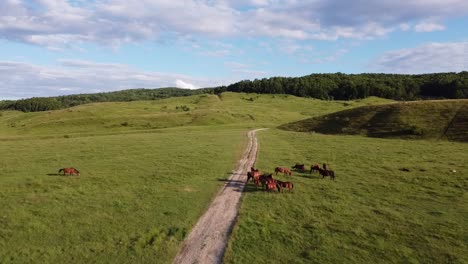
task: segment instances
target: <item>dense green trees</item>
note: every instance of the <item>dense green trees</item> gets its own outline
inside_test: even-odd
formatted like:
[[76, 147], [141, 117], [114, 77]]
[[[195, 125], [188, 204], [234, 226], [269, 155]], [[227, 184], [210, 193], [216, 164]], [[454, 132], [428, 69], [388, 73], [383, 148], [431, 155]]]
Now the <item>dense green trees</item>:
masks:
[[265, 79], [250, 81], [243, 81], [224, 87], [219, 87], [218, 90], [238, 92], [272, 93], [283, 93], [306, 97], [312, 97], [322, 99], [333, 99], [348, 100], [373, 96], [399, 100], [405, 100], [435, 98], [468, 98], [468, 72], [464, 71], [459, 73], [445, 73], [414, 75], [382, 74], [351, 74], [349, 75], [340, 73], [330, 74], [314, 74], [306, 76], [294, 78], [286, 78], [276, 77]]
[[12, 109], [21, 111], [26, 112], [33, 112], [42, 111], [53, 110], [61, 108], [60, 102], [55, 98], [31, 98], [29, 99], [25, 99], [14, 101], [8, 101], [0, 102], [0, 109]]

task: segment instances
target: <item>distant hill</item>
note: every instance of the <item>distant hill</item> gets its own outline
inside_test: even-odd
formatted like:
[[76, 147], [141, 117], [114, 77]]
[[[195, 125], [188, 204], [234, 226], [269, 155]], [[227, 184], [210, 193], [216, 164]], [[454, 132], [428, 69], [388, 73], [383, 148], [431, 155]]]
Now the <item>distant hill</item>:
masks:
[[174, 88], [169, 87], [169, 88], [145, 89], [132, 89], [112, 92], [88, 94], [81, 94], [51, 97], [32, 98], [13, 101], [0, 101], [0, 110], [17, 110], [25, 112], [34, 112], [52, 110], [61, 109], [89, 103], [108, 102], [122, 102], [148, 100], [164, 99], [166, 98], [188, 96], [209, 93], [213, 93], [214, 88], [207, 88], [192, 90], [188, 89]]
[[424, 101], [404, 102], [381, 105], [377, 105], [365, 106], [329, 114], [283, 125], [279, 128], [302, 132], [316, 132], [326, 134], [351, 134], [366, 135], [372, 137], [387, 137], [410, 138], [433, 139], [445, 139], [457, 141], [468, 142], [468, 100], [443, 100], [439, 101]]

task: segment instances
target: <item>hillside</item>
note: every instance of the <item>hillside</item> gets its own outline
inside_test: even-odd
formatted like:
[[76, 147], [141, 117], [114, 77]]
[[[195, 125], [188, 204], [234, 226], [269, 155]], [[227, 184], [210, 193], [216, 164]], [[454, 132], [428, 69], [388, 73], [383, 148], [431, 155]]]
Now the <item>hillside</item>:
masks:
[[226, 125], [232, 125], [245, 127], [256, 126], [274, 126], [311, 117], [369, 104], [387, 103], [389, 100], [372, 97], [366, 99], [353, 101], [328, 101], [284, 95], [263, 95], [225, 92], [219, 95], [206, 94], [149, 101], [115, 102], [96, 103], [81, 105], [70, 108], [58, 110], [40, 112], [0, 111], [0, 137], [32, 135], [50, 135], [70, 136], [77, 134], [103, 134], [139, 131], [185, 126]]
[[214, 92], [214, 88], [206, 88], [193, 90], [189, 89], [174, 88], [139, 89], [131, 89], [111, 92], [87, 94], [80, 94], [51, 97], [39, 97], [24, 99], [13, 101], [0, 101], [0, 110], [16, 110], [26, 112], [34, 112], [61, 109], [84, 104], [102, 102], [124, 102], [144, 100], [154, 100], [167, 98], [188, 96], [207, 93], [211, 94]]
[[468, 100], [445, 100], [441, 101], [423, 101], [396, 103], [384, 105], [374, 105], [361, 107], [312, 118], [280, 126], [283, 129], [304, 132], [316, 132], [326, 134], [353, 134], [366, 135], [372, 137], [391, 137], [412, 138], [435, 139], [445, 139], [457, 141], [468, 142]]

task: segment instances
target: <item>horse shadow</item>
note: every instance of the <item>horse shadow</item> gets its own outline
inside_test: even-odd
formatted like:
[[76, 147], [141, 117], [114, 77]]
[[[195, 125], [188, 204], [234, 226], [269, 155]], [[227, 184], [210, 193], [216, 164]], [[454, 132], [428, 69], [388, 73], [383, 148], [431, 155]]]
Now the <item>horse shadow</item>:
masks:
[[64, 175], [57, 173], [49, 173], [45, 175], [49, 176], [64, 176]]
[[262, 188], [258, 188], [254, 185], [250, 184], [246, 184], [243, 190], [238, 191], [241, 192], [256, 192], [264, 190]]
[[230, 175], [247, 175], [244, 173], [237, 173], [230, 171], [232, 172], [228, 172], [225, 174]]

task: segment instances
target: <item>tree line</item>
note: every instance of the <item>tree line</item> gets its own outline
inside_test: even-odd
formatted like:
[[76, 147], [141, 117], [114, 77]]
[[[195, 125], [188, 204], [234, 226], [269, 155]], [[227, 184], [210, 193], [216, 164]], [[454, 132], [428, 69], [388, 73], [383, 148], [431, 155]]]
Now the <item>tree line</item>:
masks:
[[459, 73], [439, 73], [414, 75], [392, 74], [345, 74], [341, 73], [327, 74], [313, 74], [301, 77], [275, 77], [252, 81], [248, 80], [241, 81], [230, 85], [216, 88], [216, 92], [228, 91], [235, 92], [281, 94], [289, 94], [302, 97], [311, 97], [326, 100], [349, 100], [363, 98], [370, 96], [374, 96], [391, 99], [400, 100], [431, 99], [438, 99], [449, 98], [453, 99], [468, 98], [468, 72], [464, 71]]
[[172, 97], [188, 96], [198, 94], [209, 93], [213, 93], [213, 89], [199, 89], [195, 90], [174, 88], [161, 88], [157, 89], [133, 89], [113, 92], [89, 94], [82, 94], [53, 97], [38, 97], [13, 101], [0, 101], [0, 110], [16, 110], [26, 112], [46, 111], [60, 109], [89, 103], [102, 102], [121, 102], [143, 100], [154, 100]]
[[453, 99], [468, 98], [468, 71], [457, 73], [439, 73], [414, 75], [392, 74], [345, 74], [341, 73], [327, 74], [313, 74], [301, 77], [276, 77], [242, 81], [226, 86], [193, 90], [188, 89], [170, 88], [148, 89], [133, 89], [114, 92], [87, 94], [82, 94], [42, 98], [34, 98], [11, 101], [0, 101], [0, 110], [17, 110], [27, 112], [44, 111], [65, 108], [88, 103], [145, 100], [154, 100], [172, 97], [187, 96], [199, 94], [217, 94], [227, 91], [234, 92], [280, 94], [289, 94], [301, 97], [309, 97], [327, 100], [350, 100], [374, 96], [397, 100], [440, 99]]

